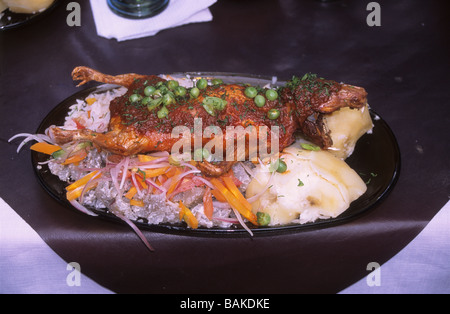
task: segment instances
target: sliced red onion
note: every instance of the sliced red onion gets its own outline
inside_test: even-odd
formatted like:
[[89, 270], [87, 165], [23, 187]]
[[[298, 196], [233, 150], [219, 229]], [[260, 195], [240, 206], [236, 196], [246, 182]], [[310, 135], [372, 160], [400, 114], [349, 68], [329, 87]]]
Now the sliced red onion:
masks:
[[193, 170], [195, 170], [201, 172], [198, 168], [193, 165], [189, 163], [181, 163], [180, 167], [181, 166], [187, 167]]
[[244, 162], [240, 162], [241, 165], [250, 177], [253, 178], [255, 177], [254, 173]]
[[136, 189], [139, 196], [140, 197], [144, 196], [143, 195], [142, 191], [136, 179], [135, 171], [131, 173], [131, 178], [134, 185]]
[[85, 194], [90, 186], [97, 184], [97, 183], [102, 179], [97, 177], [102, 173], [99, 173], [90, 178], [88, 182], [84, 185], [80, 198], [80, 202], [81, 204], [83, 203], [83, 199]]
[[70, 200], [71, 205], [75, 208], [83, 213], [88, 215], [91, 216], [99, 216], [82, 205], [77, 201], [76, 200], [72, 200], [71, 202]]
[[191, 170], [193, 171], [188, 171], [184, 173], [181, 174], [178, 178], [179, 182], [180, 181], [186, 176], [191, 174], [195, 174], [200, 173], [200, 170]]
[[166, 162], [168, 161], [168, 157], [162, 157], [154, 160], [142, 162], [138, 161], [133, 164], [133, 166], [141, 166], [154, 165], [159, 163]]
[[122, 220], [130, 226], [135, 232], [146, 246], [151, 252], [154, 252], [155, 251], [148, 241], [145, 237], [143, 233], [139, 229], [132, 221], [125, 216], [120, 213], [113, 211], [112, 212], [113, 214]]
[[119, 174], [117, 168], [117, 167], [110, 169], [110, 171], [111, 179], [116, 190], [120, 195], [121, 192], [120, 187], [118, 182], [118, 178]]
[[150, 156], [155, 157], [168, 157], [171, 155], [168, 152], [164, 151], [160, 152], [156, 152], [149, 154]]
[[243, 228], [252, 236], [253, 236], [253, 233], [248, 227], [243, 220], [240, 214], [236, 209], [232, 208], [236, 216], [236, 217]]
[[10, 142], [19, 137], [26, 137], [17, 148], [17, 153], [19, 153], [23, 146], [29, 142], [29, 141], [34, 140], [38, 142], [44, 142], [44, 140], [36, 135], [32, 134], [24, 133], [20, 133], [10, 138], [8, 142]]
[[157, 184], [152, 180], [147, 178], [145, 182], [149, 184], [155, 188], [159, 190], [164, 193], [168, 192], [167, 191], [167, 190]]
[[230, 218], [216, 217], [213, 216], [212, 219], [215, 220], [223, 222], [235, 224], [239, 223], [239, 220], [234, 218]]
[[148, 169], [155, 169], [162, 168], [170, 166], [170, 164], [168, 163], [162, 163], [158, 164], [146, 164], [148, 165], [142, 164], [137, 164], [129, 166], [129, 169], [136, 168], [143, 169], [141, 170]]
[[38, 165], [45, 165], [50, 163], [51, 162], [53, 161], [51, 159], [43, 162], [38, 162]]
[[212, 189], [215, 189], [214, 185], [206, 179], [200, 176], [195, 176], [195, 180], [198, 180], [202, 182], [206, 185]]
[[167, 190], [169, 189], [167, 188], [169, 188], [172, 181], [173, 181], [173, 177], [169, 178], [168, 177], [167, 181], [164, 182], [162, 186]]
[[125, 183], [128, 170], [128, 166], [130, 162], [130, 158], [126, 156], [122, 171], [122, 177], [121, 182], [119, 187], [121, 191], [122, 190]]
[[112, 179], [115, 187], [118, 193], [120, 194], [122, 190], [121, 184], [119, 183], [119, 179], [121, 180], [124, 178], [120, 178], [120, 175], [121, 171], [124, 171], [126, 176], [126, 172], [124, 168], [124, 164], [127, 162], [129, 162], [129, 159], [128, 158], [124, 158], [113, 168], [110, 170], [111, 176]]
[[182, 182], [184, 178], [185, 177], [191, 174], [198, 173], [201, 171], [193, 170], [192, 171], [188, 171], [184, 173], [181, 174], [177, 179], [177, 185], [173, 192], [169, 195], [167, 197], [169, 200], [171, 197], [175, 192], [178, 187]]
[[228, 209], [232, 207], [228, 204], [230, 203], [224, 203], [216, 201], [213, 201], [213, 206], [219, 208], [224, 209]]

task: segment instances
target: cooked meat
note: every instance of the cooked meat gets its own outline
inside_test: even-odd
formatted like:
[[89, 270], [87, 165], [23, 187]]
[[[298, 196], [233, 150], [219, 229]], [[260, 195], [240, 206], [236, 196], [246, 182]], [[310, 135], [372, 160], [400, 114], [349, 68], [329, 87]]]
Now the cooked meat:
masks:
[[[177, 96], [165, 106], [168, 112], [166, 117], [158, 117], [157, 109], [149, 109], [148, 104], [141, 101], [131, 101], [130, 96], [138, 94], [143, 96], [145, 87], [156, 85], [164, 79], [151, 75], [127, 74], [115, 76], [106, 75], [85, 67], [78, 67], [72, 72], [73, 79], [81, 81], [80, 85], [92, 81], [121, 85], [129, 88], [126, 94], [113, 100], [110, 105], [111, 117], [108, 133], [96, 133], [86, 129], [71, 131], [55, 127], [50, 130], [55, 141], [61, 144], [76, 140], [90, 140], [98, 147], [119, 155], [127, 156], [157, 151], [171, 151], [174, 144], [181, 138], [172, 136], [173, 129], [177, 126], [184, 126], [191, 131], [191, 144], [194, 148], [194, 136], [195, 118], [201, 118], [203, 132], [210, 126], [219, 127], [223, 137], [214, 138], [223, 142], [224, 152], [226, 149], [227, 127], [241, 127], [246, 128], [252, 124], [261, 136], [262, 127], [268, 128], [267, 147], [271, 146], [272, 136], [270, 132], [275, 126], [279, 126], [279, 151], [293, 143], [295, 134], [299, 130], [320, 147], [327, 148], [332, 145], [332, 140], [322, 121], [322, 115], [338, 110], [342, 107], [360, 108], [366, 104], [366, 93], [364, 89], [319, 78], [315, 75], [308, 74], [301, 78], [295, 77], [279, 90], [279, 97], [275, 100], [268, 100], [263, 107], [258, 107], [253, 100], [245, 95], [246, 85], [224, 84], [209, 86], [202, 90], [197, 98], [187, 96]], [[228, 171], [233, 163], [225, 161], [220, 163], [202, 163], [198, 166], [207, 175], [218, 176]], [[222, 108], [210, 110], [205, 105], [210, 101], [222, 103]], [[279, 110], [280, 116], [275, 119], [269, 119], [268, 112], [273, 109]], [[246, 158], [258, 149], [248, 144], [246, 148]], [[204, 145], [211, 141], [211, 137], [202, 136], [202, 144]]]

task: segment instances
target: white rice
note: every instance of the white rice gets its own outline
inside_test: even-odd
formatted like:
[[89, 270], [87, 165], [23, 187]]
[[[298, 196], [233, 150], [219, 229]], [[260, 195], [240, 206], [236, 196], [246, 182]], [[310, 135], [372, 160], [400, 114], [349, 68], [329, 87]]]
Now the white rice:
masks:
[[[127, 89], [124, 87], [123, 87], [100, 93], [95, 93], [91, 94], [83, 100], [78, 99], [76, 104], [72, 105], [70, 108], [63, 127], [68, 130], [76, 130], [81, 125], [91, 130], [101, 133], [106, 132], [110, 121], [110, 112], [109, 107], [110, 103], [114, 98], [119, 97], [126, 93]], [[91, 105], [87, 102], [91, 99], [95, 100]]]

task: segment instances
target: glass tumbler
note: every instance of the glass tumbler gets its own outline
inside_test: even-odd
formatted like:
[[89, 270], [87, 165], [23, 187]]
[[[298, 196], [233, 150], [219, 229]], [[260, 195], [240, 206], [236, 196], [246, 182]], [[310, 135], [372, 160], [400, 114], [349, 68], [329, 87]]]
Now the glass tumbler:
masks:
[[108, 5], [111, 10], [116, 14], [123, 17], [127, 18], [136, 19], [141, 19], [151, 17], [157, 15], [166, 9], [169, 3], [169, 0], [107, 0]]

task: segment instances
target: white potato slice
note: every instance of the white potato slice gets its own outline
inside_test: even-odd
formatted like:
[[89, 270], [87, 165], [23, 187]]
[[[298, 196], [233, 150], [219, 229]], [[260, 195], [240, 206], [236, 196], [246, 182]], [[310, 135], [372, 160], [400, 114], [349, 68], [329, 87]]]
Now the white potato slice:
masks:
[[359, 109], [353, 109], [346, 107], [332, 113], [324, 116], [324, 122], [329, 131], [331, 132], [330, 135], [333, 141], [333, 145], [330, 149], [330, 152], [341, 159], [346, 159], [353, 153], [356, 143], [363, 135], [372, 131], [373, 127], [373, 123], [370, 115], [369, 106], [367, 105]]
[[[250, 198], [262, 193], [266, 188], [264, 193], [252, 203], [253, 213], [262, 212], [268, 213], [271, 218], [270, 226], [282, 225], [292, 223], [303, 223], [312, 222], [318, 219], [336, 218], [348, 209], [351, 203], [365, 193], [367, 189], [366, 185], [356, 172], [343, 161], [327, 151], [311, 151], [302, 149], [298, 142], [284, 150], [280, 157], [286, 164], [288, 170], [284, 173], [271, 174], [269, 166], [258, 165], [254, 171], [255, 177], [250, 183], [246, 192], [246, 197]], [[269, 184], [271, 188], [266, 189]]]

